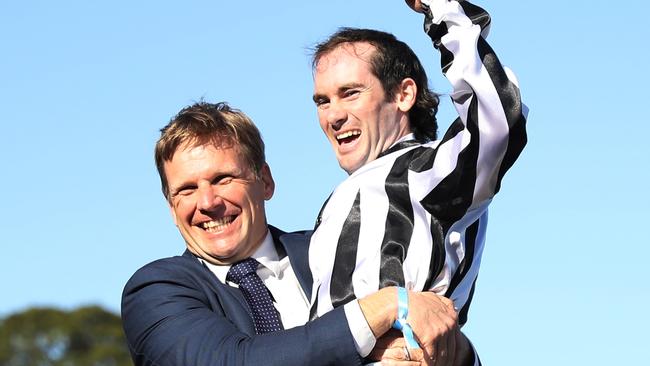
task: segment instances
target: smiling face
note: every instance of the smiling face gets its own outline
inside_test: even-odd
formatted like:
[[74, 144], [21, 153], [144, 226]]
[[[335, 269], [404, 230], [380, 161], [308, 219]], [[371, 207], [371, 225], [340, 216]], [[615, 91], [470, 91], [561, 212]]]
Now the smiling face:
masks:
[[378, 78], [372, 73], [369, 61], [376, 49], [368, 43], [345, 43], [321, 57], [316, 64], [314, 71], [314, 101], [317, 106], [320, 125], [331, 144], [342, 169], [351, 174], [362, 166], [375, 159], [399, 139], [411, 132], [409, 125], [408, 112], [415, 100], [416, 84], [410, 79], [404, 79], [395, 94], [394, 98], [388, 98]]
[[186, 242], [188, 249], [196, 255], [212, 263], [220, 265], [234, 263], [248, 257], [259, 247], [267, 232], [264, 202], [273, 196], [274, 184], [269, 167], [265, 164], [257, 177], [236, 147], [221, 147], [210, 144], [195, 146], [185, 144], [179, 147], [170, 161], [165, 162], [164, 169], [169, 188], [169, 204], [174, 221]]

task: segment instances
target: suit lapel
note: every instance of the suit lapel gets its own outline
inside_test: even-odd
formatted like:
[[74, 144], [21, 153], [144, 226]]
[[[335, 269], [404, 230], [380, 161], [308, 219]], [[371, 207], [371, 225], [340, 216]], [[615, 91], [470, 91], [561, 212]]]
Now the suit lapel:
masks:
[[240, 290], [236, 288], [227, 285], [221, 282], [214, 273], [201, 262], [190, 252], [187, 249], [183, 254], [184, 257], [188, 257], [195, 261], [197, 266], [199, 266], [208, 279], [206, 282], [215, 295], [216, 301], [223, 312], [225, 317], [235, 324], [239, 330], [251, 336], [256, 334], [251, 312], [248, 304]]
[[[215, 295], [217, 304], [213, 304], [213, 308], [220, 307], [223, 312], [224, 316], [236, 325], [238, 329], [249, 335], [255, 335], [255, 330], [249, 306], [242, 294], [239, 290], [223, 283], [205, 266], [189, 251], [185, 250], [183, 257], [190, 258], [193, 263], [197, 266], [207, 279], [206, 281], [200, 281], [206, 283]], [[311, 235], [311, 231], [303, 232], [286, 233], [270, 225], [269, 226], [274, 242], [284, 250], [288, 256], [293, 270], [300, 285], [308, 298], [311, 296], [312, 282], [312, 278], [308, 262], [308, 254], [309, 242]]]

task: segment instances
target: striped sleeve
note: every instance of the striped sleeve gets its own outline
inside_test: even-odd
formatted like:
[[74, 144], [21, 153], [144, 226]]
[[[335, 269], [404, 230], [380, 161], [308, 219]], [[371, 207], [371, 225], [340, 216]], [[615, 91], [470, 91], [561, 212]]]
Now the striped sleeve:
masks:
[[[527, 110], [521, 101], [518, 83], [512, 72], [502, 66], [494, 51], [485, 40], [491, 24], [490, 16], [482, 9], [465, 1], [423, 0], [429, 7], [430, 11], [425, 21], [425, 30], [441, 53], [441, 66], [443, 72], [452, 85], [451, 99], [460, 117], [443, 137], [434, 160], [433, 172], [438, 171], [436, 165], [455, 166], [449, 175], [458, 182], [473, 184], [463, 188], [472, 192], [453, 193], [449, 191], [439, 192], [440, 196], [435, 201], [448, 201], [450, 205], [435, 215], [440, 218], [447, 216], [458, 217], [458, 213], [478, 206], [483, 202], [492, 198], [499, 190], [503, 175], [511, 167], [526, 143], [525, 127]], [[462, 124], [464, 129], [457, 128], [456, 124]], [[461, 206], [457, 211], [454, 206]]]
[[[425, 21], [425, 30], [441, 53], [441, 69], [453, 87], [451, 98], [459, 116], [435, 147], [422, 152], [411, 164], [409, 177], [412, 199], [420, 203], [431, 217], [431, 232], [439, 232], [444, 238], [445, 260], [441, 270], [432, 259], [424, 287], [451, 298], [460, 310], [460, 323], [464, 324], [474, 289], [485, 239], [488, 205], [500, 188], [502, 178], [520, 154], [527, 141], [525, 129], [527, 108], [522, 104], [517, 80], [512, 72], [502, 66], [495, 53], [485, 40], [491, 24], [490, 16], [482, 9], [465, 1], [423, 0], [428, 9]], [[423, 265], [421, 257], [426, 254], [426, 248], [417, 249], [414, 245], [404, 262], [405, 274], [409, 266]]]

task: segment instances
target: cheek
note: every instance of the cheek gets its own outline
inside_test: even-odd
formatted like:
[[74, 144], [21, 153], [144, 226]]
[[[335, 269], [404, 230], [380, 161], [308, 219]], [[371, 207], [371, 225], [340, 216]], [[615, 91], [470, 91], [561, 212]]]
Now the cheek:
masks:
[[328, 126], [328, 124], [325, 117], [324, 112], [323, 112], [319, 110], [318, 115], [319, 126], [324, 133], [327, 134]]
[[193, 200], [189, 197], [185, 197], [180, 199], [176, 205], [174, 210], [176, 216], [177, 224], [181, 224], [187, 221], [191, 221], [194, 211], [195, 204], [193, 204]]

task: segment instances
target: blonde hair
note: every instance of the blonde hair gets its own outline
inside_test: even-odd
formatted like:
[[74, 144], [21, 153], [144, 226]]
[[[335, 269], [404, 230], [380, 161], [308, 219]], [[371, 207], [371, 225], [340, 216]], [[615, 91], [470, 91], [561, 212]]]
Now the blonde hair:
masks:
[[169, 188], [164, 169], [164, 163], [171, 160], [179, 147], [186, 145], [192, 147], [210, 144], [220, 147], [237, 147], [248, 163], [255, 175], [259, 177], [260, 172], [265, 163], [264, 143], [259, 131], [250, 118], [238, 109], [232, 108], [225, 102], [213, 104], [201, 101], [184, 108], [161, 130], [161, 135], [155, 146], [155, 162], [161, 181], [162, 194], [169, 200]]

